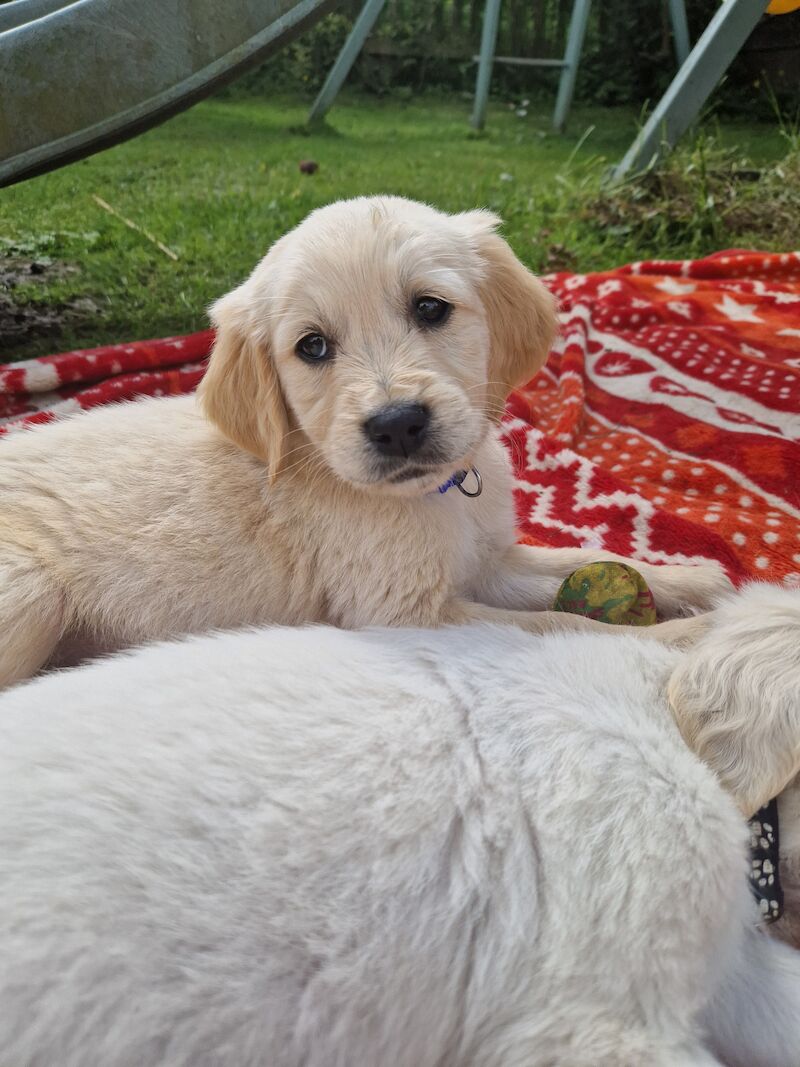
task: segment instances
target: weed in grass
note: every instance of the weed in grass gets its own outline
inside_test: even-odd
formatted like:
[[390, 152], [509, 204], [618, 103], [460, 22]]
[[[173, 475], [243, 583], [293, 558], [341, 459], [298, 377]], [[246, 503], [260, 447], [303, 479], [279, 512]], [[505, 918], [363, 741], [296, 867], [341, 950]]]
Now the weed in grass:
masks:
[[731, 246], [782, 249], [800, 248], [800, 149], [790, 142], [790, 149], [781, 159], [759, 167], [739, 150], [723, 146], [715, 134], [698, 134], [687, 147], [680, 147], [654, 168], [642, 175], [604, 191], [581, 205], [575, 204], [582, 222], [593, 229], [599, 240], [606, 234], [632, 251], [649, 247], [651, 256], [700, 256], [708, 251]]

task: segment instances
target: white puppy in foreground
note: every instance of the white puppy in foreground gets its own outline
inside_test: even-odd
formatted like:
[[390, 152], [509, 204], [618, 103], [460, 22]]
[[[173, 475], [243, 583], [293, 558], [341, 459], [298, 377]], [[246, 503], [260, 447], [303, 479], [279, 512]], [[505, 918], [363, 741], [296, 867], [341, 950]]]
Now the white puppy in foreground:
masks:
[[0, 1054], [4, 1067], [570, 1067], [793, 1067], [800, 1062], [800, 953], [760, 932], [746, 879], [746, 825], [734, 801], [684, 743], [670, 713], [666, 690], [675, 671], [677, 700], [690, 691], [700, 718], [699, 663], [734, 629], [737, 649], [715, 665], [715, 685], [726, 700], [717, 713], [716, 744], [750, 656], [774, 668], [751, 715], [761, 723], [765, 754], [772, 736], [800, 738], [795, 652], [800, 632], [799, 594], [760, 586], [719, 611], [715, 628], [693, 652], [689, 678], [684, 653], [624, 636], [566, 635], [538, 638], [514, 629], [483, 624], [452, 629], [348, 632], [327, 628], [241, 632], [153, 646], [7, 691], [0, 699]]

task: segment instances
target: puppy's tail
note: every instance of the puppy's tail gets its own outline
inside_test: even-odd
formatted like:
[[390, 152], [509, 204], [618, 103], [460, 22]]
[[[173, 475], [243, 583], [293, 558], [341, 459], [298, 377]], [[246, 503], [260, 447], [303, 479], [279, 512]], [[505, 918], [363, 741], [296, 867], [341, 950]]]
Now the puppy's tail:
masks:
[[748, 928], [735, 964], [705, 1013], [704, 1021], [709, 1035], [709, 1044], [728, 1067], [800, 1067], [800, 952], [754, 928]]

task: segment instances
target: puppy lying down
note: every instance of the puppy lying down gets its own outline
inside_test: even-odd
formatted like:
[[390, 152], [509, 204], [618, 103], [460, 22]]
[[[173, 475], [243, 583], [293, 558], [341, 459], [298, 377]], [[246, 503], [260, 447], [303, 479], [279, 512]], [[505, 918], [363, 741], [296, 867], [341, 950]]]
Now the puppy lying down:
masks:
[[[598, 627], [588, 619], [546, 612], [562, 579], [598, 554], [580, 549], [537, 549], [515, 545], [511, 471], [495, 429], [510, 389], [532, 378], [545, 359], [557, 324], [552, 298], [496, 233], [497, 218], [482, 210], [450, 216], [401, 198], [379, 197], [336, 203], [316, 212], [275, 244], [250, 277], [212, 309], [218, 336], [199, 398], [166, 398], [116, 405], [8, 436], [0, 454], [0, 687], [33, 674], [47, 661], [65, 662], [74, 647], [115, 648], [192, 632], [251, 624], [325, 622], [348, 628], [376, 625], [427, 626], [474, 621], [510, 622], [534, 632]], [[718, 566], [639, 566], [664, 619], [705, 608], [729, 585]], [[667, 641], [690, 641], [703, 629], [702, 621], [673, 620], [642, 635]], [[452, 482], [474, 468], [482, 477], [483, 494], [469, 499]], [[470, 472], [462, 488], [475, 493], [478, 477]]]
[[[331, 628], [253, 630], [152, 646], [9, 690], [0, 697], [0, 1042], [5, 1064], [32, 1067], [530, 1067], [790, 1067], [800, 1062], [800, 955], [759, 930], [748, 883], [744, 816], [713, 774], [686, 748], [669, 710], [667, 689], [711, 747], [738, 730], [738, 686], [751, 658], [771, 674], [750, 714], [762, 736], [763, 775], [774, 774], [775, 748], [790, 737], [796, 762], [800, 730], [795, 652], [800, 634], [800, 594], [764, 587], [750, 590], [719, 611], [709, 633], [690, 654], [628, 637], [566, 634], [544, 638], [485, 624], [450, 629], [347, 632]], [[703, 661], [714, 663], [714, 725], [709, 727], [701, 698]], [[715, 661], [732, 633], [736, 647]]]

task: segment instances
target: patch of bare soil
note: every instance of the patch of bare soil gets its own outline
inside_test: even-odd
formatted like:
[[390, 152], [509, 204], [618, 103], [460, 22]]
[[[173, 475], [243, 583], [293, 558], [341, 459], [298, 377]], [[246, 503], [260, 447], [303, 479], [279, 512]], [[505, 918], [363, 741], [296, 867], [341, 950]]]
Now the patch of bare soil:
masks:
[[97, 306], [90, 298], [79, 298], [64, 302], [52, 302], [36, 299], [31, 293], [31, 287], [39, 283], [49, 282], [77, 272], [77, 268], [45, 258], [34, 259], [10, 255], [0, 257], [0, 353], [36, 338], [49, 337], [58, 338], [66, 323], [95, 316], [100, 312]]

